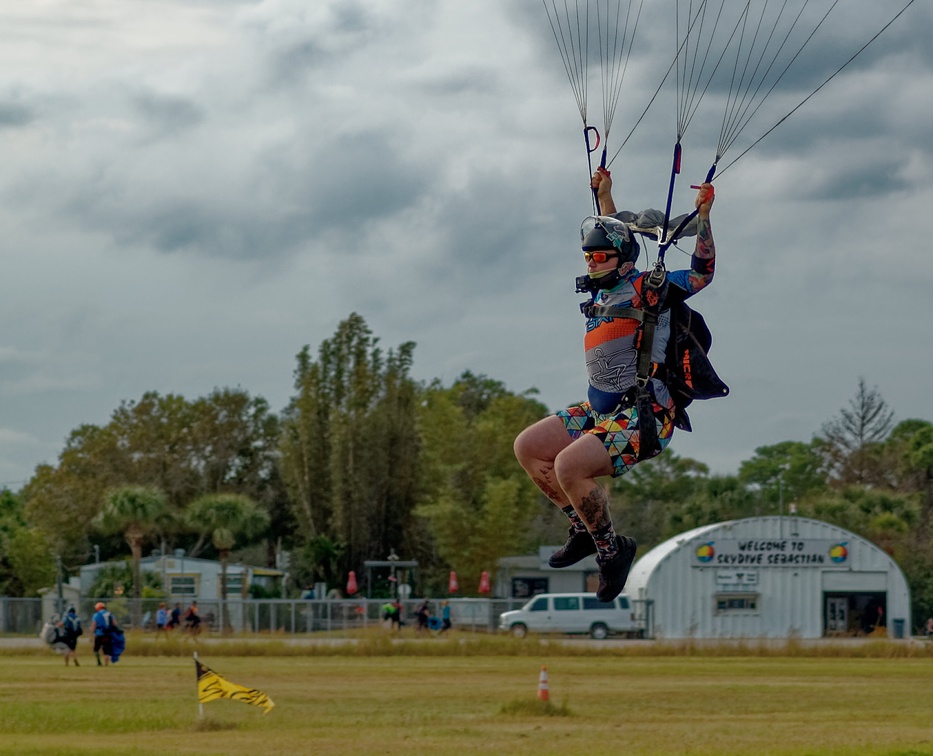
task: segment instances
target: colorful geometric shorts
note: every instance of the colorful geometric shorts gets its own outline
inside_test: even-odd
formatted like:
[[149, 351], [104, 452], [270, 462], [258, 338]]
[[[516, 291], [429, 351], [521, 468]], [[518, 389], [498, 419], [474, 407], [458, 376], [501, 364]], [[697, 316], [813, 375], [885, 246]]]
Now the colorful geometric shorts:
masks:
[[[563, 422], [572, 439], [576, 439], [585, 434], [593, 434], [602, 441], [610, 456], [614, 470], [611, 477], [619, 477], [629, 471], [638, 461], [638, 453], [640, 438], [638, 430], [639, 417], [636, 406], [629, 407], [615, 414], [605, 415], [595, 412], [588, 401], [555, 413]], [[672, 412], [655, 403], [653, 419], [657, 429], [659, 448], [654, 456], [664, 450], [670, 443], [674, 428]]]

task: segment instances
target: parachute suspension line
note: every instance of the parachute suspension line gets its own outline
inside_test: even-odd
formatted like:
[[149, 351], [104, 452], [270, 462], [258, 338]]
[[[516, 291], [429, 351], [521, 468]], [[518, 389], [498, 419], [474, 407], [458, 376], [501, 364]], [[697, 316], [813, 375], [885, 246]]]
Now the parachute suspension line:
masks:
[[[562, 0], [563, 10], [558, 9], [557, 0], [542, 0], [561, 59], [575, 99], [583, 124], [583, 135], [587, 153], [588, 179], [593, 173], [591, 154], [599, 147], [600, 139], [598, 130], [589, 124], [587, 118], [588, 103], [587, 72], [587, 61], [589, 41], [589, 6], [587, 2], [581, 18], [580, 0], [575, 0], [572, 12], [568, 0]], [[600, 213], [595, 188], [593, 194], [594, 212]], [[595, 136], [595, 144], [591, 144], [591, 134]]]
[[866, 49], [892, 25], [916, 0], [909, 0], [906, 4], [873, 36], [857, 51], [833, 73], [828, 77], [814, 90], [770, 128], [730, 162], [719, 171], [720, 176], [733, 165], [762, 141], [805, 104], [858, 57]]
[[667, 80], [676, 63], [676, 58], [670, 65], [668, 69], [648, 103], [628, 134], [606, 165], [611, 165], [618, 156], [644, 118], [651, 106], [654, 102]]
[[[773, 36], [773, 30], [759, 60], [755, 70], [745, 89], [741, 108], [733, 108], [730, 116], [728, 109], [723, 122], [719, 145], [717, 149], [717, 162], [733, 143], [737, 137], [754, 116], [765, 100], [775, 88], [824, 23], [840, 0], [835, 0], [806, 38], [752, 110], [748, 112], [758, 95], [779, 56], [806, 7], [806, 2], [801, 8], [761, 77], [755, 90], [746, 102], [746, 98]], [[733, 104], [739, 101], [737, 97]]]
[[[736, 90], [736, 79], [742, 54], [742, 45], [749, 18], [749, 6], [746, 4], [746, 10], [741, 19], [742, 29], [737, 50], [731, 78], [726, 107], [724, 111], [719, 143], [716, 154], [717, 161], [721, 156], [723, 149], [723, 136], [725, 132], [740, 98], [737, 94], [733, 97]], [[743, 70], [738, 88], [742, 89], [741, 84], [745, 79], [756, 41], [762, 25], [768, 2], [766, 0], [762, 6], [754, 36], [748, 47]], [[744, 104], [747, 89], [742, 95], [741, 100]], [[781, 9], [781, 14], [788, 4], [786, 0]], [[755, 69], [757, 71], [761, 58], [759, 58], [759, 62]]]
[[[587, 126], [587, 104], [586, 47], [587, 40], [584, 33], [589, 26], [585, 15], [581, 26], [579, 3], [576, 4], [573, 19], [567, 0], [563, 0], [563, 17], [557, 7], [557, 0], [542, 0], [565, 70], [583, 122]], [[576, 26], [576, 35], [572, 32]]]
[[[669, 66], [648, 103], [637, 120], [608, 163], [609, 166], [620, 153], [644, 118], [666, 83], [672, 72], [677, 67], [681, 53], [682, 53], [687, 42], [686, 35], [684, 39], [680, 44], [676, 53]], [[706, 0], [701, 0], [705, 6]]]
[[[621, 3], [616, 4], [615, 21], [611, 24], [609, 2], [606, 3], [605, 28], [604, 38], [602, 25], [599, 30], [600, 46], [600, 55], [602, 63], [602, 85], [604, 112], [604, 138], [607, 145], [610, 131], [620, 97], [623, 83], [629, 62], [643, 6], [645, 0], [639, 0], [638, 7], [633, 16], [631, 0], [627, 5], [624, 22], [621, 18]], [[611, 40], [609, 32], [612, 28], [616, 29]], [[602, 164], [605, 168], [605, 149]]]
[[[698, 99], [697, 94], [699, 86], [709, 55], [713, 37], [722, 12], [722, 4], [713, 25], [715, 31], [710, 35], [706, 49], [700, 58], [702, 45], [699, 41], [693, 47], [692, 56], [690, 50], [695, 26], [699, 24], [696, 34], [702, 39], [703, 28], [706, 21], [708, 2], [703, 0], [694, 15], [691, 1], [687, 14], [689, 23], [676, 57], [678, 64], [677, 91], [678, 106], [677, 113], [677, 137], [679, 141], [683, 138]], [[678, 38], [680, 31], [680, 4], [677, 3], [677, 22]]]
[[[721, 0], [718, 12], [707, 42], [702, 64], [699, 72], [694, 79], [692, 75], [689, 85], [684, 85], [684, 106], [678, 122], [681, 136], [685, 133], [712, 81], [720, 67], [731, 44], [748, 13], [750, 0], [747, 1], [720, 54], [700, 91], [700, 84], [720, 23], [725, 6], [726, 0]], [[697, 33], [702, 35], [702, 23]], [[689, 37], [691, 30], [684, 36]]]
[[[721, 18], [725, 0], [721, 0], [705, 50], [700, 58], [701, 43], [696, 45], [691, 56], [690, 45], [691, 32], [699, 25], [696, 32], [702, 39], [702, 31], [706, 20], [707, 0], [702, 0], [694, 13], [693, 0], [690, 0], [687, 12], [687, 28], [679, 45], [674, 62], [677, 66], [677, 138], [674, 148], [673, 161], [661, 235], [658, 240], [658, 264], [663, 266], [666, 251], [692, 217], [688, 216], [673, 233], [669, 234], [671, 212], [676, 179], [681, 170], [682, 148], [681, 142], [691, 119], [722, 60], [721, 56], [707, 79], [702, 93], [697, 96], [710, 54], [711, 45]], [[676, 7], [676, 21], [678, 36], [680, 40], [680, 2]], [[710, 168], [706, 181], [711, 181], [716, 169], [716, 163]]]

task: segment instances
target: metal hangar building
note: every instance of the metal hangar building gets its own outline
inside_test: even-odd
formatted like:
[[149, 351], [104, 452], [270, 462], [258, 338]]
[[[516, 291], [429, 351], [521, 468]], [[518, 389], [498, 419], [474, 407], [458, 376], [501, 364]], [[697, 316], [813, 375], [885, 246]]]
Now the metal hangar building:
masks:
[[683, 533], [655, 547], [634, 564], [624, 592], [644, 607], [647, 634], [664, 639], [814, 638], [868, 635], [901, 638], [910, 636], [911, 623], [909, 589], [902, 570], [884, 550], [860, 536], [830, 523], [794, 516], [747, 518], [704, 526]]

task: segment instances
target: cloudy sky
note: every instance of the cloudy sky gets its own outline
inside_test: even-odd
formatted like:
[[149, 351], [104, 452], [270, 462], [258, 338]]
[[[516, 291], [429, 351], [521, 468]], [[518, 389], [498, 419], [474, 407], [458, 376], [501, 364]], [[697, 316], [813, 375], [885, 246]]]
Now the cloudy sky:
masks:
[[[385, 347], [416, 341], [414, 377], [449, 382], [468, 369], [502, 381], [516, 393], [535, 386], [552, 410], [583, 397], [582, 321], [572, 280], [584, 269], [577, 245], [580, 220], [591, 211], [580, 117], [542, 3], [537, 0], [267, 0], [252, 2], [197, 0], [39, 0], [0, 8], [0, 323], [0, 483], [17, 489], [40, 463], [55, 461], [69, 432], [81, 423], [104, 424], [118, 404], [152, 390], [195, 398], [223, 385], [243, 388], [282, 409], [291, 394], [295, 354], [307, 343], [315, 350], [351, 312], [361, 313]], [[933, 258], [923, 232], [933, 204], [933, 7], [919, 1], [848, 68], [718, 179], [713, 225], [720, 260], [715, 282], [692, 302], [714, 328], [713, 361], [733, 391], [729, 398], [694, 405], [694, 433], [675, 437], [673, 449], [728, 474], [757, 447], [789, 439], [806, 441], [854, 395], [859, 377], [876, 386], [899, 417], [933, 419], [929, 291], [933, 290]], [[846, 60], [905, 3], [847, 0], [806, 64], [790, 71], [719, 165], [727, 164]], [[664, 206], [675, 137], [676, 88], [668, 84], [612, 165], [617, 205], [634, 210]], [[672, 0], [646, 0], [609, 141], [616, 150], [659, 84], [677, 46]], [[684, 172], [673, 204], [679, 213], [692, 207], [693, 191], [712, 161], [723, 112], [714, 84], [684, 134]], [[593, 124], [603, 126], [597, 77], [589, 96]], [[672, 249], [668, 267], [686, 267], [688, 257]]]

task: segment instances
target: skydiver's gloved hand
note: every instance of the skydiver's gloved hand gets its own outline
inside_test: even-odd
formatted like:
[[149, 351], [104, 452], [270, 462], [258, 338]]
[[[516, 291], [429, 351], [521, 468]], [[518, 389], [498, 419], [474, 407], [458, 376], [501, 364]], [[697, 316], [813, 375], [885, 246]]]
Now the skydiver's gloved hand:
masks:
[[594, 173], [591, 179], [591, 188], [596, 190], [597, 198], [600, 214], [605, 215], [610, 215], [617, 212], [611, 195], [612, 183], [610, 172], [606, 168], [599, 167]]
[[700, 185], [697, 197], [695, 202], [695, 206], [698, 211], [698, 216], [708, 220], [710, 211], [715, 198], [715, 190], [711, 183], [704, 183]]

